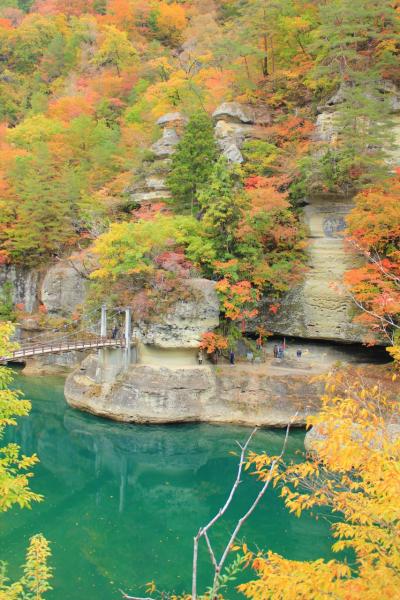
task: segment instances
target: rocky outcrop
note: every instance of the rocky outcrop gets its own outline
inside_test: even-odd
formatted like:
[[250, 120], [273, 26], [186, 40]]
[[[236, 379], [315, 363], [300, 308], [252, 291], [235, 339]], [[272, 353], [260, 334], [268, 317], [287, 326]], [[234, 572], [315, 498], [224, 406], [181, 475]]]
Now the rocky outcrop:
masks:
[[113, 384], [99, 383], [98, 376], [99, 365], [97, 356], [90, 356], [80, 367], [66, 379], [65, 393], [67, 401], [72, 407], [115, 420], [127, 422], [144, 423], [207, 422], [283, 427], [293, 420], [296, 425], [304, 424], [307, 416], [318, 410], [321, 383], [310, 383], [310, 375], [306, 373], [292, 376], [251, 373], [244, 368], [224, 366], [217, 369], [207, 366], [173, 368], [145, 365], [133, 365]]
[[241, 152], [241, 149], [246, 139], [250, 139], [252, 136], [252, 126], [242, 124], [234, 122], [228, 122], [224, 120], [219, 120], [215, 126], [215, 134], [218, 145], [227, 159], [233, 163], [242, 163], [244, 159]]
[[61, 353], [28, 359], [27, 360], [23, 370], [24, 375], [31, 375], [35, 376], [40, 375], [50, 375], [63, 374], [77, 368], [88, 355], [88, 352], [74, 351]]
[[[82, 261], [78, 258], [59, 261], [47, 268], [33, 269], [27, 269], [8, 266], [0, 268], [0, 289], [9, 283], [11, 295], [14, 305], [20, 305], [20, 310], [27, 315], [35, 313], [41, 304], [50, 315], [65, 316], [70, 315], [83, 302], [86, 291], [86, 280]], [[32, 330], [37, 329], [37, 323], [32, 319], [26, 316], [26, 330]]]
[[212, 116], [215, 122], [215, 134], [217, 142], [222, 152], [229, 162], [241, 164], [244, 160], [241, 150], [246, 139], [256, 138], [260, 136], [260, 128], [271, 123], [271, 114], [267, 109], [261, 108], [256, 108], [236, 102], [227, 102], [220, 105], [214, 112]]
[[77, 307], [82, 304], [85, 298], [86, 290], [86, 281], [80, 272], [79, 267], [72, 262], [66, 261], [61, 261], [48, 269], [41, 285], [40, 296], [41, 301], [49, 315], [67, 316], [74, 312]]
[[212, 116], [217, 121], [223, 120], [225, 121], [242, 123], [247, 124], [267, 125], [271, 123], [271, 114], [267, 108], [260, 107], [256, 107], [236, 102], [224, 102], [214, 112]]
[[[19, 342], [29, 344], [46, 342], [47, 332], [51, 325], [44, 326], [42, 319], [47, 321], [48, 317], [55, 318], [68, 318], [84, 302], [86, 291], [86, 277], [83, 264], [79, 257], [73, 259], [60, 261], [46, 268], [28, 270], [11, 267], [3, 267], [0, 271], [0, 289], [9, 283], [12, 300], [19, 310], [15, 337]], [[70, 371], [78, 366], [88, 354], [83, 352], [68, 352], [59, 354], [39, 356], [25, 361], [24, 373], [30, 375], [58, 374]]]
[[174, 128], [180, 131], [184, 125], [188, 123], [188, 118], [180, 112], [172, 112], [164, 115], [159, 118], [156, 123], [159, 126], [163, 128]]
[[214, 282], [204, 279], [187, 279], [186, 284], [190, 294], [189, 299], [178, 301], [162, 319], [147, 323], [141, 323], [134, 330], [134, 336], [145, 344], [163, 348], [197, 348], [201, 340], [201, 335], [216, 328], [219, 324], [219, 301], [215, 289]]
[[167, 158], [171, 156], [175, 150], [175, 146], [179, 143], [179, 138], [174, 128], [164, 128], [162, 138], [156, 142], [150, 147], [152, 151], [157, 158]]
[[353, 322], [354, 308], [350, 298], [338, 290], [337, 286], [341, 286], [345, 271], [356, 266], [357, 260], [352, 253], [346, 251], [342, 234], [345, 227], [345, 218], [352, 206], [351, 202], [338, 197], [321, 196], [310, 199], [304, 211], [304, 217], [310, 233], [308, 249], [308, 271], [302, 284], [292, 289], [284, 298], [277, 314], [268, 318], [267, 326], [276, 333], [305, 338], [352, 342], [362, 342], [365, 331]]
[[170, 198], [170, 193], [166, 184], [166, 178], [170, 169], [171, 157], [174, 153], [184, 127], [188, 120], [185, 116], [178, 112], [168, 113], [158, 119], [157, 124], [162, 130], [162, 137], [151, 146], [151, 151], [153, 155], [152, 160], [145, 162], [143, 166], [144, 172], [140, 173], [136, 180], [127, 190], [134, 202], [138, 204], [161, 201]]
[[5, 289], [5, 285], [9, 285], [11, 297], [14, 305], [21, 305], [25, 313], [32, 313], [37, 309], [38, 303], [38, 290], [41, 276], [39, 270], [32, 270], [10, 266], [4, 266], [0, 268], [0, 289]]

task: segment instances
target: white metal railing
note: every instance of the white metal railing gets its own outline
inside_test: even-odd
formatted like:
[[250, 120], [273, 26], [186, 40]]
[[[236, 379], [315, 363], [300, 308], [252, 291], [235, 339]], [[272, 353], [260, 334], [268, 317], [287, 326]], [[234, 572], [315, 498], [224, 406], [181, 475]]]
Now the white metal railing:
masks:
[[115, 339], [111, 338], [98, 337], [94, 339], [79, 340], [64, 342], [60, 341], [47, 344], [39, 344], [27, 346], [23, 346], [11, 353], [10, 356], [0, 357], [0, 362], [9, 362], [18, 359], [32, 357], [32, 356], [79, 350], [108, 347], [125, 347], [125, 340], [120, 338]]

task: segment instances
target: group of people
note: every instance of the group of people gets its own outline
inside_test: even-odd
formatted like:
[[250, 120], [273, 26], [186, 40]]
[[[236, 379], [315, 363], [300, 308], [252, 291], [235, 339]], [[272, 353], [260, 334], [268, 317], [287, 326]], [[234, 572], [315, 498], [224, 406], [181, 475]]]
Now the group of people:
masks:
[[[283, 342], [283, 344], [275, 344], [273, 348], [273, 354], [274, 358], [280, 359], [284, 359], [285, 355], [286, 346]], [[221, 353], [219, 351], [212, 353], [211, 358], [213, 363], [218, 365], [218, 360]], [[235, 352], [231, 349], [229, 353], [229, 362], [232, 367], [235, 363]], [[204, 354], [202, 349], [199, 349], [198, 354], [198, 361], [199, 365], [202, 365], [204, 361]], [[254, 356], [253, 352], [249, 350], [246, 355], [247, 361], [253, 363], [254, 361]], [[296, 355], [299, 360], [302, 356], [302, 350], [297, 348]]]
[[284, 359], [285, 348], [282, 344], [275, 344], [273, 350], [273, 352], [274, 358]]
[[[274, 358], [283, 359], [284, 357], [286, 348], [285, 345], [279, 344], [275, 344], [273, 350]], [[302, 356], [302, 351], [301, 349], [297, 349], [296, 354], [296, 355], [299, 360]]]

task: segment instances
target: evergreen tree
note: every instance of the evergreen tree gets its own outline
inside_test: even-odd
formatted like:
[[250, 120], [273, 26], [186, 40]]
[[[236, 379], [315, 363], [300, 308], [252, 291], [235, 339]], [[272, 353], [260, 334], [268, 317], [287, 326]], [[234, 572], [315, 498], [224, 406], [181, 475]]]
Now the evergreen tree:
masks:
[[396, 31], [396, 14], [391, 0], [334, 0], [320, 7], [321, 25], [319, 32], [320, 47], [319, 60], [316, 72], [330, 79], [338, 85], [341, 97], [335, 117], [335, 124], [337, 131], [337, 143], [335, 148], [330, 148], [322, 158], [323, 168], [331, 173], [335, 183], [343, 189], [372, 184], [387, 177], [389, 169], [388, 160], [390, 151], [393, 147], [393, 124], [390, 114], [390, 102], [387, 94], [382, 93], [384, 86], [383, 71], [392, 65], [395, 58], [387, 42], [391, 31]]
[[203, 223], [206, 231], [212, 238], [220, 260], [232, 258], [235, 248], [235, 236], [239, 224], [243, 216], [243, 211], [245, 202], [244, 197], [236, 188], [234, 174], [230, 171], [228, 163], [225, 157], [220, 157], [214, 165], [208, 182], [201, 190], [198, 197], [203, 213]]
[[194, 113], [191, 118], [173, 156], [171, 172], [168, 178], [167, 183], [173, 197], [174, 206], [178, 212], [192, 212], [199, 203], [198, 197], [200, 189], [207, 184], [217, 157], [217, 149], [215, 141], [212, 121], [204, 112]]
[[9, 240], [6, 246], [12, 257], [17, 261], [22, 261], [26, 264], [33, 264], [41, 261], [58, 252], [71, 237], [73, 233], [71, 222], [71, 207], [66, 199], [66, 191], [62, 184], [58, 171], [53, 163], [45, 145], [40, 145], [33, 156], [20, 157], [17, 161], [10, 178], [17, 195], [18, 200], [14, 208], [14, 222], [10, 223]]

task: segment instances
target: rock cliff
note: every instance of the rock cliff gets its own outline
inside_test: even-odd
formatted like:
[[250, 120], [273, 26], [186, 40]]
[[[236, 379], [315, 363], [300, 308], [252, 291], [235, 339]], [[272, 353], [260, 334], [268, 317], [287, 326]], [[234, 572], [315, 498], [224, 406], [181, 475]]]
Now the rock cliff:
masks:
[[83, 363], [80, 368], [69, 375], [66, 382], [65, 393], [67, 401], [72, 407], [115, 420], [127, 422], [145, 423], [202, 422], [231, 423], [277, 427], [283, 427], [293, 420], [296, 425], [303, 425], [308, 414], [318, 409], [321, 383], [310, 383], [310, 374], [305, 371], [289, 377], [283, 372], [269, 375], [262, 371], [252, 372], [243, 367], [232, 368], [223, 366], [216, 369], [210, 366], [171, 367], [148, 365], [133, 365], [112, 384], [99, 382], [99, 358], [91, 354]]
[[[22, 341], [29, 340], [37, 341], [43, 339], [43, 328], [38, 313], [39, 308], [41, 317], [46, 315], [53, 318], [69, 318], [84, 301], [86, 294], [86, 278], [83, 265], [80, 258], [62, 260], [50, 266], [36, 269], [28, 269], [11, 266], [5, 266], [0, 269], [0, 292], [8, 284], [13, 304], [19, 308], [17, 330], [17, 338]], [[28, 360], [25, 369], [26, 374], [40, 374], [69, 371], [78, 365], [87, 354], [79, 352], [71, 352], [40, 357]]]
[[[269, 316], [263, 324], [273, 333], [305, 338], [346, 342], [362, 342], [366, 332], [353, 323], [354, 308], [349, 298], [340, 295], [334, 287], [342, 282], [343, 273], [357, 264], [357, 257], [346, 250], [342, 235], [345, 225], [345, 218], [352, 207], [351, 199], [331, 195], [307, 197], [303, 215], [309, 232], [308, 255], [308, 269], [302, 284], [293, 289], [284, 297], [279, 314]], [[268, 139], [267, 126], [273, 121], [268, 108], [257, 108], [236, 102], [227, 102], [220, 105], [213, 113], [216, 140], [221, 150], [231, 163], [243, 163], [242, 148], [247, 139]], [[131, 189], [132, 198], [135, 202], [156, 201], [170, 196], [164, 182], [170, 166], [169, 161], [186, 121], [185, 117], [179, 113], [169, 113], [157, 121], [163, 132], [161, 139], [151, 148], [157, 159], [149, 165], [146, 175], [137, 181]], [[333, 142], [335, 136], [334, 113], [343, 96], [339, 90], [318, 112], [315, 136], [316, 141]], [[168, 345], [168, 336], [175, 337], [177, 333], [174, 323], [177, 315], [171, 315], [170, 321], [156, 331], [150, 327], [144, 335], [147, 340], [154, 339], [156, 344]]]
[[352, 206], [351, 201], [335, 196], [311, 197], [303, 211], [304, 219], [309, 231], [308, 252], [308, 270], [302, 283], [291, 290], [284, 298], [277, 314], [268, 318], [267, 327], [276, 333], [304, 338], [349, 342], [362, 342], [365, 332], [362, 328], [353, 323], [354, 307], [350, 298], [344, 294], [340, 294], [335, 284], [341, 285], [345, 271], [358, 264], [355, 256], [346, 249], [342, 234], [345, 227], [345, 218]]
[[160, 348], [198, 348], [203, 333], [214, 330], [219, 324], [219, 301], [215, 289], [214, 282], [200, 278], [186, 280], [186, 286], [191, 293], [191, 298], [187, 300], [179, 300], [164, 317], [145, 323], [139, 323], [134, 329], [134, 336], [145, 344], [151, 345]]

